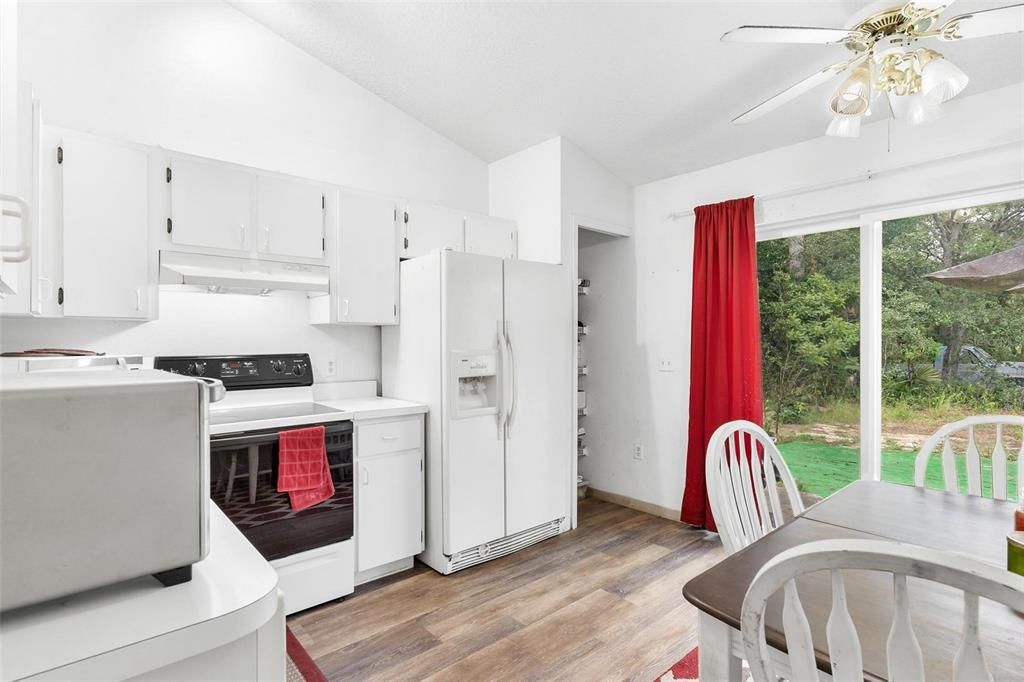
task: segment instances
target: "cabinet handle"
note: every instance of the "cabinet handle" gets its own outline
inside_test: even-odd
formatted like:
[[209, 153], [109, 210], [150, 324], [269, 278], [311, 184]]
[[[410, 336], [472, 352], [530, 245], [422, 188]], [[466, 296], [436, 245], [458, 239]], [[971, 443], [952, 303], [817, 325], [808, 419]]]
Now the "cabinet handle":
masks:
[[241, 248], [245, 248], [246, 242], [246, 234], [245, 227], [244, 223], [240, 223], [238, 226], [239, 231], [239, 235]]
[[389, 441], [397, 440], [400, 437], [397, 435], [384, 435], [383, 437], [382, 435], [382, 440]]
[[361, 468], [362, 481], [362, 485], [365, 486], [369, 484], [369, 474], [368, 470], [364, 467]]
[[270, 249], [271, 227], [264, 227], [265, 238], [264, 251], [269, 253]]
[[135, 311], [141, 311], [142, 299], [141, 290], [137, 288], [134, 290], [135, 298]]
[[343, 300], [343, 317], [347, 318], [350, 313], [350, 302], [347, 298]]

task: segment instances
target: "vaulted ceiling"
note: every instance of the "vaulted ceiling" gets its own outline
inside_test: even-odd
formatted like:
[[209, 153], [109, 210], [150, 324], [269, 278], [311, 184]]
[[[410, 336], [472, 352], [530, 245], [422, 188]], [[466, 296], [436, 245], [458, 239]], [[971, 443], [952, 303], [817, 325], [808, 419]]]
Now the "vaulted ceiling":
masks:
[[[741, 127], [729, 124], [733, 117], [807, 75], [850, 54], [842, 46], [730, 44], [720, 42], [721, 33], [740, 24], [788, 24], [843, 27], [867, 2], [515, 3], [475, 3], [231, 2], [242, 12], [483, 159], [490, 162], [560, 134], [568, 137], [628, 183], [639, 184], [822, 135], [830, 117], [825, 107], [830, 85], [819, 87], [761, 119]], [[940, 46], [942, 52], [969, 74], [971, 82], [962, 97], [1024, 80], [1024, 36], [1016, 34]], [[949, 9], [951, 14], [1012, 3], [962, 0]]]

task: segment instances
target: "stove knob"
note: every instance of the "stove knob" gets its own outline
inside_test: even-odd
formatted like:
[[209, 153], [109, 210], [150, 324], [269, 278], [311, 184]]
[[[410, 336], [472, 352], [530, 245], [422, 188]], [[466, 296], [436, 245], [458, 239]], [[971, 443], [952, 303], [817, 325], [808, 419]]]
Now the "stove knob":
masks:
[[186, 367], [186, 373], [190, 376], [202, 376], [205, 374], [206, 364], [205, 362], [196, 361], [188, 364]]
[[272, 370], [276, 373], [283, 373], [285, 369], [285, 365], [283, 361], [279, 360], [273, 360], [270, 364]]
[[293, 368], [293, 374], [297, 377], [303, 376], [306, 372], [306, 366], [300, 363], [296, 363]]

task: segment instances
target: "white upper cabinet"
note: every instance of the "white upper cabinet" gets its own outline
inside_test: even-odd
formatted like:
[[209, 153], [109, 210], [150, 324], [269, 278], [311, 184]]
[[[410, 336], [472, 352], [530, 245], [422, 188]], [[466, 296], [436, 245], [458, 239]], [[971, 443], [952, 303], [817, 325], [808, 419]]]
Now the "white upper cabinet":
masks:
[[344, 323], [374, 325], [389, 325], [398, 323], [398, 238], [396, 205], [394, 201], [360, 194], [341, 192], [339, 199], [337, 253], [337, 320]]
[[467, 215], [465, 221], [465, 250], [469, 253], [507, 258], [517, 258], [517, 227], [514, 221], [482, 215]]
[[[0, 2], [0, 195], [10, 196], [17, 195], [18, 188], [17, 175], [17, 138], [18, 130], [17, 115], [18, 71], [17, 62], [17, 2]], [[7, 245], [21, 243], [25, 236], [22, 231], [25, 224], [21, 218], [11, 215], [5, 217], [0, 212], [0, 243]], [[13, 252], [0, 253], [0, 295], [17, 293], [16, 270], [6, 264], [7, 259], [18, 256]], [[0, 202], [0, 210], [20, 215], [26, 207], [4, 197]]]
[[321, 259], [324, 254], [324, 213], [325, 201], [322, 187], [306, 182], [259, 175], [256, 180], [256, 240], [258, 251], [265, 254]]
[[411, 258], [427, 254], [437, 249], [448, 249], [458, 251], [465, 251], [464, 224], [464, 215], [461, 211], [422, 204], [410, 204], [403, 213], [403, 247], [401, 253], [402, 258]]
[[118, 318], [147, 318], [149, 306], [148, 156], [146, 151], [132, 146], [89, 136], [64, 136], [58, 152], [61, 205], [61, 228], [63, 247], [63, 312], [65, 316]]
[[251, 222], [254, 174], [226, 164], [209, 161], [180, 158], [172, 158], [168, 167], [168, 182], [170, 189], [170, 223], [168, 227], [170, 239], [174, 244], [235, 250], [250, 250], [248, 233]]

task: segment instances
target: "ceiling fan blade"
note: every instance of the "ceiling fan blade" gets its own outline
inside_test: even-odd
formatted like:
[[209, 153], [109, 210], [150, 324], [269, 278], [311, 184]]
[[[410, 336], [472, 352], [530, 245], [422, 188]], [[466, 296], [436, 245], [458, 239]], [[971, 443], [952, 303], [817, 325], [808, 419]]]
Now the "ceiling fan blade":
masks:
[[948, 20], [939, 31], [938, 39], [946, 41], [955, 41], [1024, 31], [1024, 4], [1010, 6], [981, 11], [955, 16]]
[[870, 37], [868, 33], [859, 30], [809, 27], [785, 26], [741, 26], [722, 35], [721, 40], [727, 42], [757, 42], [780, 43], [819, 44], [843, 44], [848, 42], [863, 41]]
[[831, 65], [824, 68], [756, 106], [733, 119], [732, 123], [737, 124], [747, 123], [775, 109], [816, 86], [825, 82], [853, 66], [862, 62], [866, 58], [867, 53], [858, 57]]

